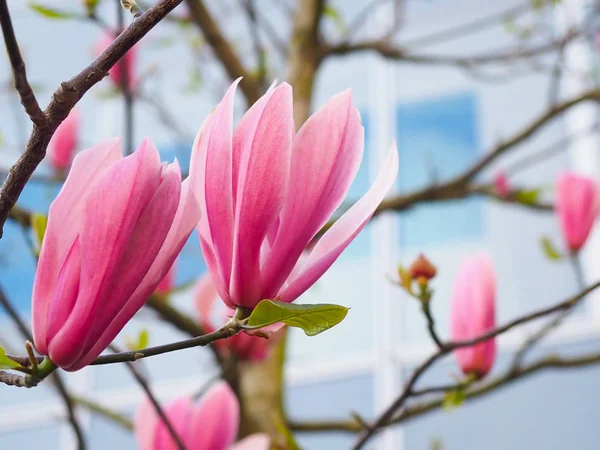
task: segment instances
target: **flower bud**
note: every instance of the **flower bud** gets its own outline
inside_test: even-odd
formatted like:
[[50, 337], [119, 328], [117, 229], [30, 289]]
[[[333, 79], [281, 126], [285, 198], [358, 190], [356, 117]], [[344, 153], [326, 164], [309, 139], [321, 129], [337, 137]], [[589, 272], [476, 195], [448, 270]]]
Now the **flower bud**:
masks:
[[437, 272], [436, 267], [421, 253], [416, 260], [415, 259], [409, 268], [409, 273], [411, 278], [415, 280], [420, 284], [424, 283], [427, 284], [427, 282], [435, 277]]

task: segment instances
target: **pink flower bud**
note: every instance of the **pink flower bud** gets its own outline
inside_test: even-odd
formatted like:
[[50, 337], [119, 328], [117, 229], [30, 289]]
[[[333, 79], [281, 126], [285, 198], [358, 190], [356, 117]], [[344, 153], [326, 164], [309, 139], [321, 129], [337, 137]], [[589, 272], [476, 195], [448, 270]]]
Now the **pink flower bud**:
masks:
[[[464, 261], [460, 267], [454, 286], [452, 297], [451, 324], [451, 333], [453, 341], [464, 341], [476, 338], [495, 327], [495, 278], [491, 261], [487, 255], [479, 255], [471, 259]], [[481, 343], [468, 347], [457, 349], [455, 354], [462, 371], [466, 374], [473, 374], [479, 377], [485, 376], [490, 370], [494, 362], [496, 349], [495, 339], [492, 338]]]
[[122, 158], [119, 139], [111, 139], [78, 154], [59, 194], [50, 207], [47, 227], [41, 250], [33, 289], [32, 314], [34, 342], [39, 351], [65, 370], [75, 371], [89, 364], [109, 345], [123, 327], [142, 306], [166, 274], [199, 219], [198, 205], [187, 181], [182, 184], [178, 162], [161, 164], [158, 152], [150, 140], [145, 140], [137, 151], [128, 157]]
[[[189, 397], [181, 397], [171, 402], [163, 409], [170, 423], [187, 450], [268, 450], [270, 446], [270, 440], [268, 436], [263, 434], [254, 434], [234, 444], [239, 428], [239, 403], [230, 387], [224, 382], [220, 382], [208, 390], [196, 405]], [[138, 442], [140, 450], [172, 450], [178, 448], [167, 428], [158, 415], [153, 405], [148, 398], [138, 406], [134, 420], [134, 433]]]
[[294, 136], [291, 87], [285, 83], [272, 88], [252, 106], [233, 131], [233, 101], [238, 79], [232, 85], [221, 102], [207, 119], [200, 130], [193, 147], [190, 174], [193, 188], [200, 202], [203, 217], [198, 228], [205, 260], [219, 296], [231, 308], [242, 307], [253, 309], [261, 299], [275, 299], [289, 303], [299, 297], [323, 275], [366, 224], [396, 179], [398, 168], [398, 159], [395, 143], [391, 147], [380, 173], [370, 190], [322, 236], [299, 268], [298, 262], [307, 245], [342, 203], [359, 168], [363, 152], [363, 127], [349, 91], [336, 95], [308, 119], [298, 133]]
[[[271, 340], [241, 332], [229, 338], [218, 340], [215, 343], [220, 352], [228, 354], [233, 354], [241, 360], [254, 361], [259, 361], [263, 360], [267, 357]], [[198, 281], [196, 285], [195, 304], [198, 313], [199, 321], [206, 332], [211, 332], [217, 330], [212, 320], [214, 313], [215, 302], [218, 296], [213, 283], [209, 274], [204, 274]], [[228, 320], [227, 314], [223, 314], [223, 324]]]
[[156, 288], [155, 292], [160, 295], [167, 295], [173, 290], [175, 285], [176, 269], [177, 264], [175, 262], [162, 280]]
[[80, 122], [78, 109], [74, 108], [61, 124], [59, 125], [49, 143], [47, 153], [50, 163], [55, 170], [65, 170], [70, 166], [76, 150], [79, 132], [79, 122]]
[[597, 184], [589, 178], [568, 172], [564, 172], [559, 175], [556, 186], [556, 204], [555, 208], [560, 224], [563, 237], [570, 250], [574, 252], [578, 251], [585, 243], [590, 233], [595, 220], [600, 210], [600, 197]]
[[[117, 88], [121, 88], [123, 82], [121, 78], [123, 66], [125, 67], [125, 83], [129, 90], [134, 90], [135, 86], [137, 82], [136, 77], [137, 43], [109, 70], [109, 77], [113, 83]], [[104, 33], [96, 46], [96, 53], [100, 54], [110, 46], [116, 37], [116, 33]]]
[[502, 198], [505, 198], [509, 196], [511, 191], [509, 186], [508, 179], [504, 171], [500, 170], [495, 174], [493, 182], [494, 182], [494, 188], [497, 195]]

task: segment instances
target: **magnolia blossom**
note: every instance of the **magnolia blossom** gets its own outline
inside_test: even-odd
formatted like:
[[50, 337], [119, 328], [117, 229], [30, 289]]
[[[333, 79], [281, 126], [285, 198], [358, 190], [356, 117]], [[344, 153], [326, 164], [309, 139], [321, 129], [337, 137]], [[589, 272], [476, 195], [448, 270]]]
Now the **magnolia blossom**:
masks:
[[110, 139], [77, 155], [67, 179], [59, 194], [50, 207], [47, 228], [41, 249], [33, 290], [32, 320], [35, 345], [39, 351], [65, 370], [75, 371], [89, 364], [109, 345], [122, 328], [141, 307], [166, 274], [199, 219], [200, 213], [197, 202], [187, 182], [182, 183], [178, 162], [161, 164], [158, 152], [149, 140], [145, 140], [137, 151], [123, 159], [119, 139]]
[[[221, 339], [213, 342], [221, 352], [233, 353], [238, 358], [242, 360], [255, 361], [260, 361], [265, 359], [268, 354], [270, 344], [270, 340], [242, 332], [226, 339]], [[206, 332], [211, 332], [217, 330], [212, 320], [214, 313], [215, 302], [218, 296], [213, 283], [209, 274], [204, 274], [198, 281], [196, 285], [195, 300], [196, 309], [198, 313], [199, 321]], [[223, 314], [224, 322], [227, 318], [227, 314]]]
[[[130, 90], [133, 89], [136, 82], [136, 68], [137, 52], [135, 44], [109, 71], [109, 77], [116, 87], [120, 88], [123, 84], [122, 75], [122, 68], [124, 65], [126, 70], [125, 77], [125, 81], [126, 85]], [[101, 37], [96, 47], [96, 51], [99, 55], [110, 46], [114, 40], [116, 36], [114, 33], [104, 33]]]
[[[495, 327], [495, 299], [496, 291], [494, 271], [488, 255], [479, 255], [463, 262], [460, 267], [454, 286], [452, 295], [451, 318], [451, 332], [453, 341], [461, 341], [474, 339]], [[490, 370], [494, 362], [496, 350], [495, 339], [493, 338], [472, 346], [456, 349], [455, 354], [464, 374], [473, 374], [479, 377], [486, 375]]]
[[[187, 450], [269, 450], [270, 440], [265, 434], [254, 434], [234, 444], [239, 429], [239, 403], [230, 387], [224, 382], [220, 382], [209, 389], [196, 405], [189, 397], [178, 398], [164, 407], [164, 412], [177, 435]], [[147, 399], [139, 406], [134, 419], [134, 431], [140, 450], [176, 450], [177, 446], [167, 428], [158, 415], [151, 401]]]
[[493, 181], [494, 187], [496, 194], [500, 197], [507, 197], [510, 193], [510, 188], [506, 174], [504, 171], [500, 170], [495, 175]]
[[600, 197], [597, 184], [589, 178], [568, 172], [564, 172], [559, 175], [556, 186], [556, 213], [558, 217], [564, 239], [569, 248], [572, 252], [576, 252], [583, 246], [587, 239], [597, 216], [600, 211]]
[[177, 264], [175, 262], [164, 277], [156, 288], [155, 292], [160, 295], [168, 295], [174, 288], [175, 284], [176, 268]]
[[64, 170], [69, 167], [74, 156], [77, 145], [79, 130], [79, 123], [80, 121], [78, 109], [74, 108], [61, 124], [57, 128], [49, 143], [47, 153], [50, 163], [55, 170]]
[[308, 119], [298, 133], [294, 134], [291, 87], [285, 83], [271, 88], [252, 106], [233, 131], [233, 101], [239, 79], [229, 88], [222, 101], [204, 123], [196, 138], [193, 149], [190, 174], [193, 188], [200, 203], [202, 217], [198, 227], [203, 254], [219, 295], [230, 308], [244, 307], [252, 310], [261, 299], [277, 299], [283, 302], [292, 302], [320, 278], [362, 229], [396, 179], [399, 161], [394, 143], [391, 147], [381, 170], [370, 190], [338, 220], [320, 239], [306, 258], [299, 260], [308, 243], [327, 222], [344, 199], [359, 168], [363, 152], [363, 128], [349, 90], [336, 95]]

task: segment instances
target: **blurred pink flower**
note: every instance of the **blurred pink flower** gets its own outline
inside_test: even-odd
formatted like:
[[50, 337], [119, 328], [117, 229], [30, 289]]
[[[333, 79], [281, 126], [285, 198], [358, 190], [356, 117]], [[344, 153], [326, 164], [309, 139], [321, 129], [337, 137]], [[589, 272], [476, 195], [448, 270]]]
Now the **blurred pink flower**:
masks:
[[[479, 255], [473, 258], [465, 260], [461, 265], [455, 282], [452, 296], [451, 321], [451, 333], [453, 341], [461, 341], [474, 339], [495, 327], [495, 302], [496, 290], [494, 273], [490, 258], [486, 255]], [[475, 345], [455, 350], [455, 354], [462, 371], [466, 374], [474, 374], [480, 377], [485, 376], [493, 366], [496, 350], [495, 338], [492, 338]]]
[[394, 143], [371, 189], [322, 236], [299, 268], [299, 259], [308, 244], [341, 204], [359, 168], [363, 152], [363, 128], [349, 90], [336, 95], [308, 119], [298, 133], [294, 134], [291, 87], [286, 83], [273, 87], [251, 107], [233, 132], [233, 101], [238, 79], [229, 89], [222, 101], [206, 120], [198, 134], [193, 148], [190, 175], [193, 188], [200, 203], [202, 217], [198, 228], [204, 257], [219, 296], [231, 309], [238, 306], [253, 309], [261, 299], [276, 299], [283, 302], [293, 302], [323, 275], [366, 224], [396, 179], [398, 168], [398, 157]]
[[[187, 450], [269, 450], [270, 440], [267, 435], [259, 434], [254, 434], [234, 444], [238, 432], [239, 422], [239, 403], [230, 387], [224, 382], [220, 382], [208, 390], [196, 405], [188, 396], [179, 398], [166, 405], [164, 411], [175, 431]], [[149, 399], [145, 399], [136, 412], [134, 420], [134, 431], [140, 450], [176, 450], [177, 447], [167, 428], [158, 415]]]
[[494, 186], [495, 191], [498, 196], [502, 198], [508, 197], [511, 191], [506, 174], [502, 169], [496, 172], [493, 180]]
[[175, 284], [176, 270], [177, 262], [175, 261], [165, 276], [161, 281], [157, 287], [155, 292], [160, 295], [168, 295], [174, 288]]
[[49, 356], [54, 363], [68, 371], [78, 370], [92, 362], [112, 341], [123, 327], [142, 306], [166, 274], [199, 219], [198, 204], [186, 180], [182, 185], [178, 162], [161, 164], [158, 152], [150, 140], [145, 140], [137, 151], [128, 157], [122, 158], [119, 139], [110, 139], [77, 155], [65, 183], [50, 208], [47, 227], [41, 250], [33, 289], [32, 312], [34, 343], [41, 354]]
[[[122, 67], [125, 66], [126, 72], [126, 77], [125, 82], [129, 90], [133, 91], [137, 82], [136, 64], [137, 58], [137, 43], [109, 70], [109, 77], [115, 86], [119, 88], [122, 86], [121, 73], [122, 75]], [[100, 54], [110, 46], [116, 37], [115, 33], [104, 33], [101, 37], [96, 47], [97, 54]]]
[[556, 186], [556, 204], [555, 208], [560, 224], [563, 237], [571, 252], [577, 252], [585, 244], [597, 216], [600, 211], [600, 198], [598, 186], [592, 179], [569, 172], [564, 172], [559, 175]]
[[47, 153], [50, 163], [55, 170], [65, 170], [70, 166], [76, 150], [79, 133], [80, 119], [78, 109], [74, 108], [61, 124], [57, 128], [49, 143]]

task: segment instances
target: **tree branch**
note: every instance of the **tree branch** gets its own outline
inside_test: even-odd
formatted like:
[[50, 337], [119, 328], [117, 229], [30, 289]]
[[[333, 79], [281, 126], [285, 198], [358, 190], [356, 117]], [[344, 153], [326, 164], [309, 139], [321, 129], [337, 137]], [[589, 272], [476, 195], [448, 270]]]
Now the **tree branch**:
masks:
[[360, 450], [367, 442], [382, 426], [390, 421], [399, 409], [403, 407], [407, 399], [411, 396], [413, 389], [421, 375], [440, 358], [456, 349], [474, 345], [506, 332], [519, 325], [559, 311], [568, 310], [583, 299], [587, 294], [600, 286], [600, 280], [594, 284], [581, 291], [580, 293], [568, 299], [553, 306], [525, 315], [506, 324], [482, 334], [476, 338], [464, 341], [457, 341], [445, 343], [442, 342], [437, 352], [432, 354], [428, 359], [415, 369], [415, 370], [405, 385], [402, 393], [378, 418], [373, 425], [361, 433], [357, 442], [352, 448], [352, 450]]
[[4, 38], [7, 51], [12, 69], [15, 89], [17, 90], [22, 104], [26, 112], [35, 126], [41, 129], [45, 129], [48, 124], [47, 117], [40, 107], [33, 91], [28, 81], [25, 64], [20, 52], [17, 40], [16, 38], [6, 0], [0, 0], [0, 24]]
[[53, 95], [52, 99], [44, 113], [48, 121], [48, 125], [42, 128], [35, 126], [30, 136], [25, 149], [17, 161], [11, 168], [7, 177], [0, 190], [0, 238], [4, 224], [23, 189], [36, 168], [44, 158], [49, 141], [58, 126], [67, 116], [74, 106], [92, 86], [99, 82], [126, 52], [144, 36], [183, 0], [160, 0], [132, 23], [94, 62], [70, 80], [62, 83]]
[[211, 47], [215, 55], [221, 62], [231, 80], [243, 77], [240, 83], [240, 88], [246, 98], [248, 105], [251, 105], [259, 99], [262, 94], [262, 90], [260, 85], [255, 78], [250, 75], [235, 52], [231, 45], [224, 36], [217, 23], [213, 18], [209, 10], [201, 0], [186, 0], [193, 21], [200, 29], [207, 42]]

